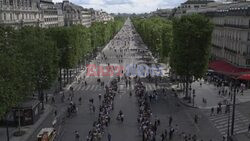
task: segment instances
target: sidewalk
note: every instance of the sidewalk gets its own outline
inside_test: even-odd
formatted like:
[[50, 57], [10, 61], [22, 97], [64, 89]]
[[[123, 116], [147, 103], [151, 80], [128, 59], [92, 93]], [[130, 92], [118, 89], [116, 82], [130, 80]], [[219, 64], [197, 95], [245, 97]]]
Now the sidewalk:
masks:
[[[191, 99], [192, 97], [191, 103], [187, 102], [189, 101], [183, 100], [185, 94], [181, 91], [178, 92], [178, 96], [181, 100], [182, 103], [183, 101], [185, 105], [202, 109], [209, 109], [212, 107], [216, 107], [220, 101], [223, 104], [225, 100], [230, 102], [232, 103], [231, 99], [229, 95], [221, 96], [223, 95], [218, 95], [218, 93], [220, 89], [216, 87], [212, 84], [206, 83], [204, 81], [200, 81], [202, 82], [202, 86], [200, 86], [200, 82], [196, 81], [191, 84], [193, 90], [194, 88], [195, 90], [195, 94], [194, 103], [194, 107], [193, 104], [193, 94], [191, 94]], [[237, 104], [250, 101], [250, 89], [244, 91], [243, 95], [239, 94], [241, 93], [236, 94], [236, 104]], [[207, 103], [203, 103], [202, 99], [205, 98], [207, 101]], [[229, 91], [229, 88], [227, 87], [224, 88], [228, 90], [226, 91]], [[170, 88], [176, 87], [175, 85], [171, 85], [173, 86]]]
[[[13, 133], [19, 130], [17, 129], [19, 128], [15, 128], [11, 127], [9, 129], [10, 141], [28, 141], [29, 139], [33, 134], [36, 129], [45, 121], [49, 114], [51, 114], [53, 110], [53, 107], [49, 105], [45, 105], [45, 109], [47, 109], [41, 114], [39, 119], [36, 123], [32, 125], [26, 126], [21, 127], [21, 130], [26, 132], [25, 133], [23, 136], [17, 137], [13, 136]], [[0, 137], [2, 141], [3, 141], [7, 140], [6, 133], [6, 128], [4, 127], [0, 127]]]
[[240, 134], [237, 134], [237, 135], [233, 137], [233, 141], [249, 141], [250, 139], [250, 133], [244, 133]]
[[[10, 141], [29, 141], [32, 136], [34, 136], [33, 134], [37, 133], [36, 132], [43, 123], [52, 113], [55, 109], [56, 108], [49, 104], [47, 104], [46, 103], [44, 112], [40, 115], [40, 117], [36, 123], [32, 125], [26, 126], [21, 127], [21, 130], [26, 132], [25, 133], [23, 136], [17, 137], [13, 136], [13, 133], [19, 130], [15, 127], [9, 127], [9, 131]], [[86, 69], [82, 70], [81, 70], [76, 77], [70, 84], [66, 85], [63, 89], [63, 91], [68, 91], [71, 86], [76, 83], [77, 83], [75, 80], [80, 77], [84, 72], [85, 74]], [[6, 131], [6, 127], [2, 126], [0, 128], [0, 137], [1, 141], [3, 140], [3, 141], [7, 140]], [[61, 110], [58, 110], [58, 115], [61, 116], [64, 111], [62, 107]], [[49, 97], [53, 95], [53, 91], [50, 90], [48, 94]]]

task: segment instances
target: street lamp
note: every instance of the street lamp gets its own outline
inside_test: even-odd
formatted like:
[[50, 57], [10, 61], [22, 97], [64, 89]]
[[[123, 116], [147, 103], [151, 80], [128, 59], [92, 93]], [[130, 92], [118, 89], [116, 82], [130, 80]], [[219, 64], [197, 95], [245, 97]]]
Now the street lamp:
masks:
[[236, 103], [235, 105], [236, 99], [236, 84], [235, 86], [234, 92], [233, 95], [234, 93], [233, 100], [233, 106], [232, 119], [231, 132], [231, 136], [235, 135], [234, 134], [234, 128], [235, 114], [235, 109]]
[[[227, 129], [228, 127], [227, 132], [227, 141], [229, 141], [230, 137], [230, 111], [228, 114], [228, 125]], [[230, 104], [228, 102], [229, 106], [229, 110], [230, 108]]]
[[195, 95], [196, 97], [195, 92], [194, 90], [193, 93], [193, 108], [195, 104], [194, 100], [195, 102]]
[[9, 132], [9, 123], [8, 119], [8, 115], [7, 111], [5, 115], [6, 129], [6, 133], [7, 141], [10, 141]]

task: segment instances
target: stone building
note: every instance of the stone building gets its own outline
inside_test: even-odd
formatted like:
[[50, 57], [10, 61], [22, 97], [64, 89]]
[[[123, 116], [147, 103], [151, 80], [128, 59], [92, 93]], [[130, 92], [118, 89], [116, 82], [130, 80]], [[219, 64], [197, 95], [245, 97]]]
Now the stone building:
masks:
[[225, 61], [237, 67], [244, 68], [249, 68], [250, 66], [250, 2], [242, 2], [240, 3], [236, 3], [226, 4], [221, 6], [215, 11], [206, 13], [211, 19], [215, 26], [214, 29], [212, 36], [212, 54], [215, 58], [224, 60]]
[[37, 0], [0, 0], [0, 25], [4, 25], [11, 26], [17, 28], [19, 28], [23, 26], [38, 26], [42, 27], [43, 25], [42, 13], [41, 12], [39, 9], [39, 1]]
[[62, 3], [58, 3], [56, 4], [58, 8], [59, 7], [63, 12], [64, 18], [64, 24], [65, 26], [69, 26], [77, 24], [81, 24], [81, 10], [84, 9], [80, 6], [74, 4], [70, 2], [68, 1], [70, 0], [63, 0], [63, 2]]
[[213, 0], [187, 0], [187, 1], [181, 4], [181, 6], [177, 7], [176, 11], [175, 12], [175, 17], [179, 17], [183, 15], [185, 15], [191, 13], [197, 13], [201, 8], [205, 8], [208, 4], [214, 2]]
[[[57, 8], [52, 1], [53, 0], [40, 0], [39, 7], [40, 11], [41, 9], [42, 16], [44, 23], [43, 27], [44, 26], [46, 28], [53, 27], [64, 26], [63, 16], [62, 14], [62, 10]], [[63, 17], [60, 17], [61, 16]]]
[[91, 11], [87, 9], [82, 9], [81, 12], [81, 24], [87, 27], [90, 27], [91, 25], [92, 20], [91, 17]]
[[169, 18], [171, 15], [172, 14], [172, 10], [170, 9], [157, 9], [156, 11], [152, 12], [152, 16], [158, 16], [164, 18]]

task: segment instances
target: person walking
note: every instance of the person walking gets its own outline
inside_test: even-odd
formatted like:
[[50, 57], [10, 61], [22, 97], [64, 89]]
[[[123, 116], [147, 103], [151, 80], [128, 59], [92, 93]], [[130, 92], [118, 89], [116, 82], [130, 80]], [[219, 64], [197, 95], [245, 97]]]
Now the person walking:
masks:
[[161, 141], [164, 141], [165, 140], [165, 136], [163, 132], [161, 135]]
[[79, 141], [80, 140], [80, 136], [78, 131], [75, 131], [75, 141]]
[[79, 100], [79, 105], [83, 104], [82, 103], [82, 97], [79, 97], [78, 102]]
[[173, 119], [171, 115], [169, 118], [169, 126], [171, 126]]
[[57, 110], [55, 110], [54, 113], [55, 117], [57, 117]]
[[108, 133], [108, 141], [111, 141], [111, 135], [112, 134]]
[[196, 113], [194, 117], [194, 121], [197, 125], [198, 123], [198, 115]]
[[101, 92], [98, 97], [99, 97], [99, 101], [101, 101], [102, 96]]
[[214, 114], [214, 107], [212, 107], [211, 110], [211, 116], [215, 115]]

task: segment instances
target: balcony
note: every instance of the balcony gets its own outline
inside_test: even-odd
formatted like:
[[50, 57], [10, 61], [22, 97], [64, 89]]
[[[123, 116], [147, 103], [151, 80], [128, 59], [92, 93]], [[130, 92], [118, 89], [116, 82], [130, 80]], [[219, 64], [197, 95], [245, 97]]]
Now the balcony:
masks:
[[247, 25], [240, 25], [228, 24], [224, 24], [224, 26], [228, 27], [239, 28], [244, 29], [248, 29], [250, 27]]

